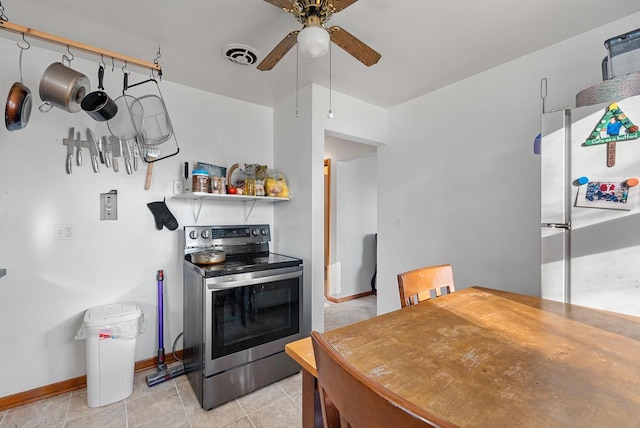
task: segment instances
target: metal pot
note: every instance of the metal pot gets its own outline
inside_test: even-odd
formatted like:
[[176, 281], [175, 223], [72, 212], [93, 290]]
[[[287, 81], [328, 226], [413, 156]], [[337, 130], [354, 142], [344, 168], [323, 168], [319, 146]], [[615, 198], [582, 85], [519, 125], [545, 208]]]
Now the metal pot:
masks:
[[5, 109], [5, 122], [6, 128], [10, 131], [20, 130], [27, 126], [30, 117], [32, 106], [32, 94], [28, 87], [20, 82], [15, 82], [10, 89], [7, 99]]
[[90, 81], [85, 75], [74, 70], [59, 62], [50, 65], [44, 72], [40, 82], [39, 91], [40, 97], [43, 102], [39, 109], [44, 112], [48, 111], [54, 106], [72, 113], [78, 112], [81, 108], [81, 103], [83, 99], [90, 90]]
[[82, 109], [97, 121], [106, 121], [112, 119], [118, 111], [118, 106], [104, 91], [103, 83], [104, 71], [104, 67], [100, 64], [98, 72], [98, 91], [91, 92], [82, 99], [81, 104]]
[[191, 254], [191, 259], [193, 263], [200, 265], [210, 265], [224, 262], [226, 259], [226, 254], [224, 251], [216, 250], [206, 250]]

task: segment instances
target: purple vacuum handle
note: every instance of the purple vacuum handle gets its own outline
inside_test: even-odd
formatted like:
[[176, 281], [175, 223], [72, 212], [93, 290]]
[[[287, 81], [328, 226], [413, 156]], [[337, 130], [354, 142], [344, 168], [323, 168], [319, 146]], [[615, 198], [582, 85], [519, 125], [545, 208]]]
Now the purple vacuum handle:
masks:
[[158, 322], [159, 328], [159, 348], [164, 350], [164, 342], [163, 337], [164, 339], [163, 324], [163, 281], [164, 277], [163, 270], [159, 270], [157, 276], [158, 298], [158, 316], [159, 324]]

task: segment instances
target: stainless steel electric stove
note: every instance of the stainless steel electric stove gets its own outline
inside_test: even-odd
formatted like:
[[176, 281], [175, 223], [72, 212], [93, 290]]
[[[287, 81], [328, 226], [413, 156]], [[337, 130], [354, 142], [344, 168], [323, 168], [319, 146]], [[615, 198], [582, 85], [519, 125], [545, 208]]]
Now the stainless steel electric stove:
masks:
[[[301, 259], [269, 252], [269, 245], [271, 238], [269, 225], [208, 226], [188, 226], [184, 228], [184, 364], [187, 376], [202, 407], [208, 409], [243, 395], [298, 372], [301, 368], [283, 352], [285, 344], [308, 335], [303, 329], [303, 289], [302, 282], [303, 268]], [[204, 251], [224, 252], [227, 260], [217, 263], [203, 265], [194, 263], [195, 255]]]

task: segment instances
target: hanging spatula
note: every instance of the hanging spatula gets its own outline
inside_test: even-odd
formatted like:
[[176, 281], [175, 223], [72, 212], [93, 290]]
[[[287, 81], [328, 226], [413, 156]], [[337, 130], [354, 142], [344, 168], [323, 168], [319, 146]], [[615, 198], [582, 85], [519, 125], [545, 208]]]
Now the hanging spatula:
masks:
[[152, 161], [148, 163], [147, 171], [144, 189], [149, 190], [151, 185], [152, 173], [154, 164], [153, 160], [157, 159], [159, 156], [159, 149], [155, 147], [146, 147], [145, 149], [146, 159]]

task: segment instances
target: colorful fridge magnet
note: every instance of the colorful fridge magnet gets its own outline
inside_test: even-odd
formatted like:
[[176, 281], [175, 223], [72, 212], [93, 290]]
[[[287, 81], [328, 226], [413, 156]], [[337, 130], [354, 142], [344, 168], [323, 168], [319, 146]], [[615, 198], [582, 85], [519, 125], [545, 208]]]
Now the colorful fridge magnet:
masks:
[[579, 177], [576, 181], [575, 179], [575, 184], [580, 186], [589, 183], [589, 181], [588, 177], [582, 176], [583, 177]]
[[[617, 103], [613, 103], [608, 106], [606, 111], [588, 138], [583, 145], [587, 146], [607, 144], [607, 166], [612, 168], [615, 164], [616, 148], [616, 142], [631, 140], [640, 138], [639, 128], [629, 119], [619, 107]], [[625, 133], [621, 135], [622, 128], [624, 128]]]
[[629, 191], [629, 186], [626, 179], [623, 181], [590, 181], [584, 186], [579, 187], [576, 202], [576, 207], [599, 208], [622, 210], [631, 210], [634, 196], [630, 196]]

